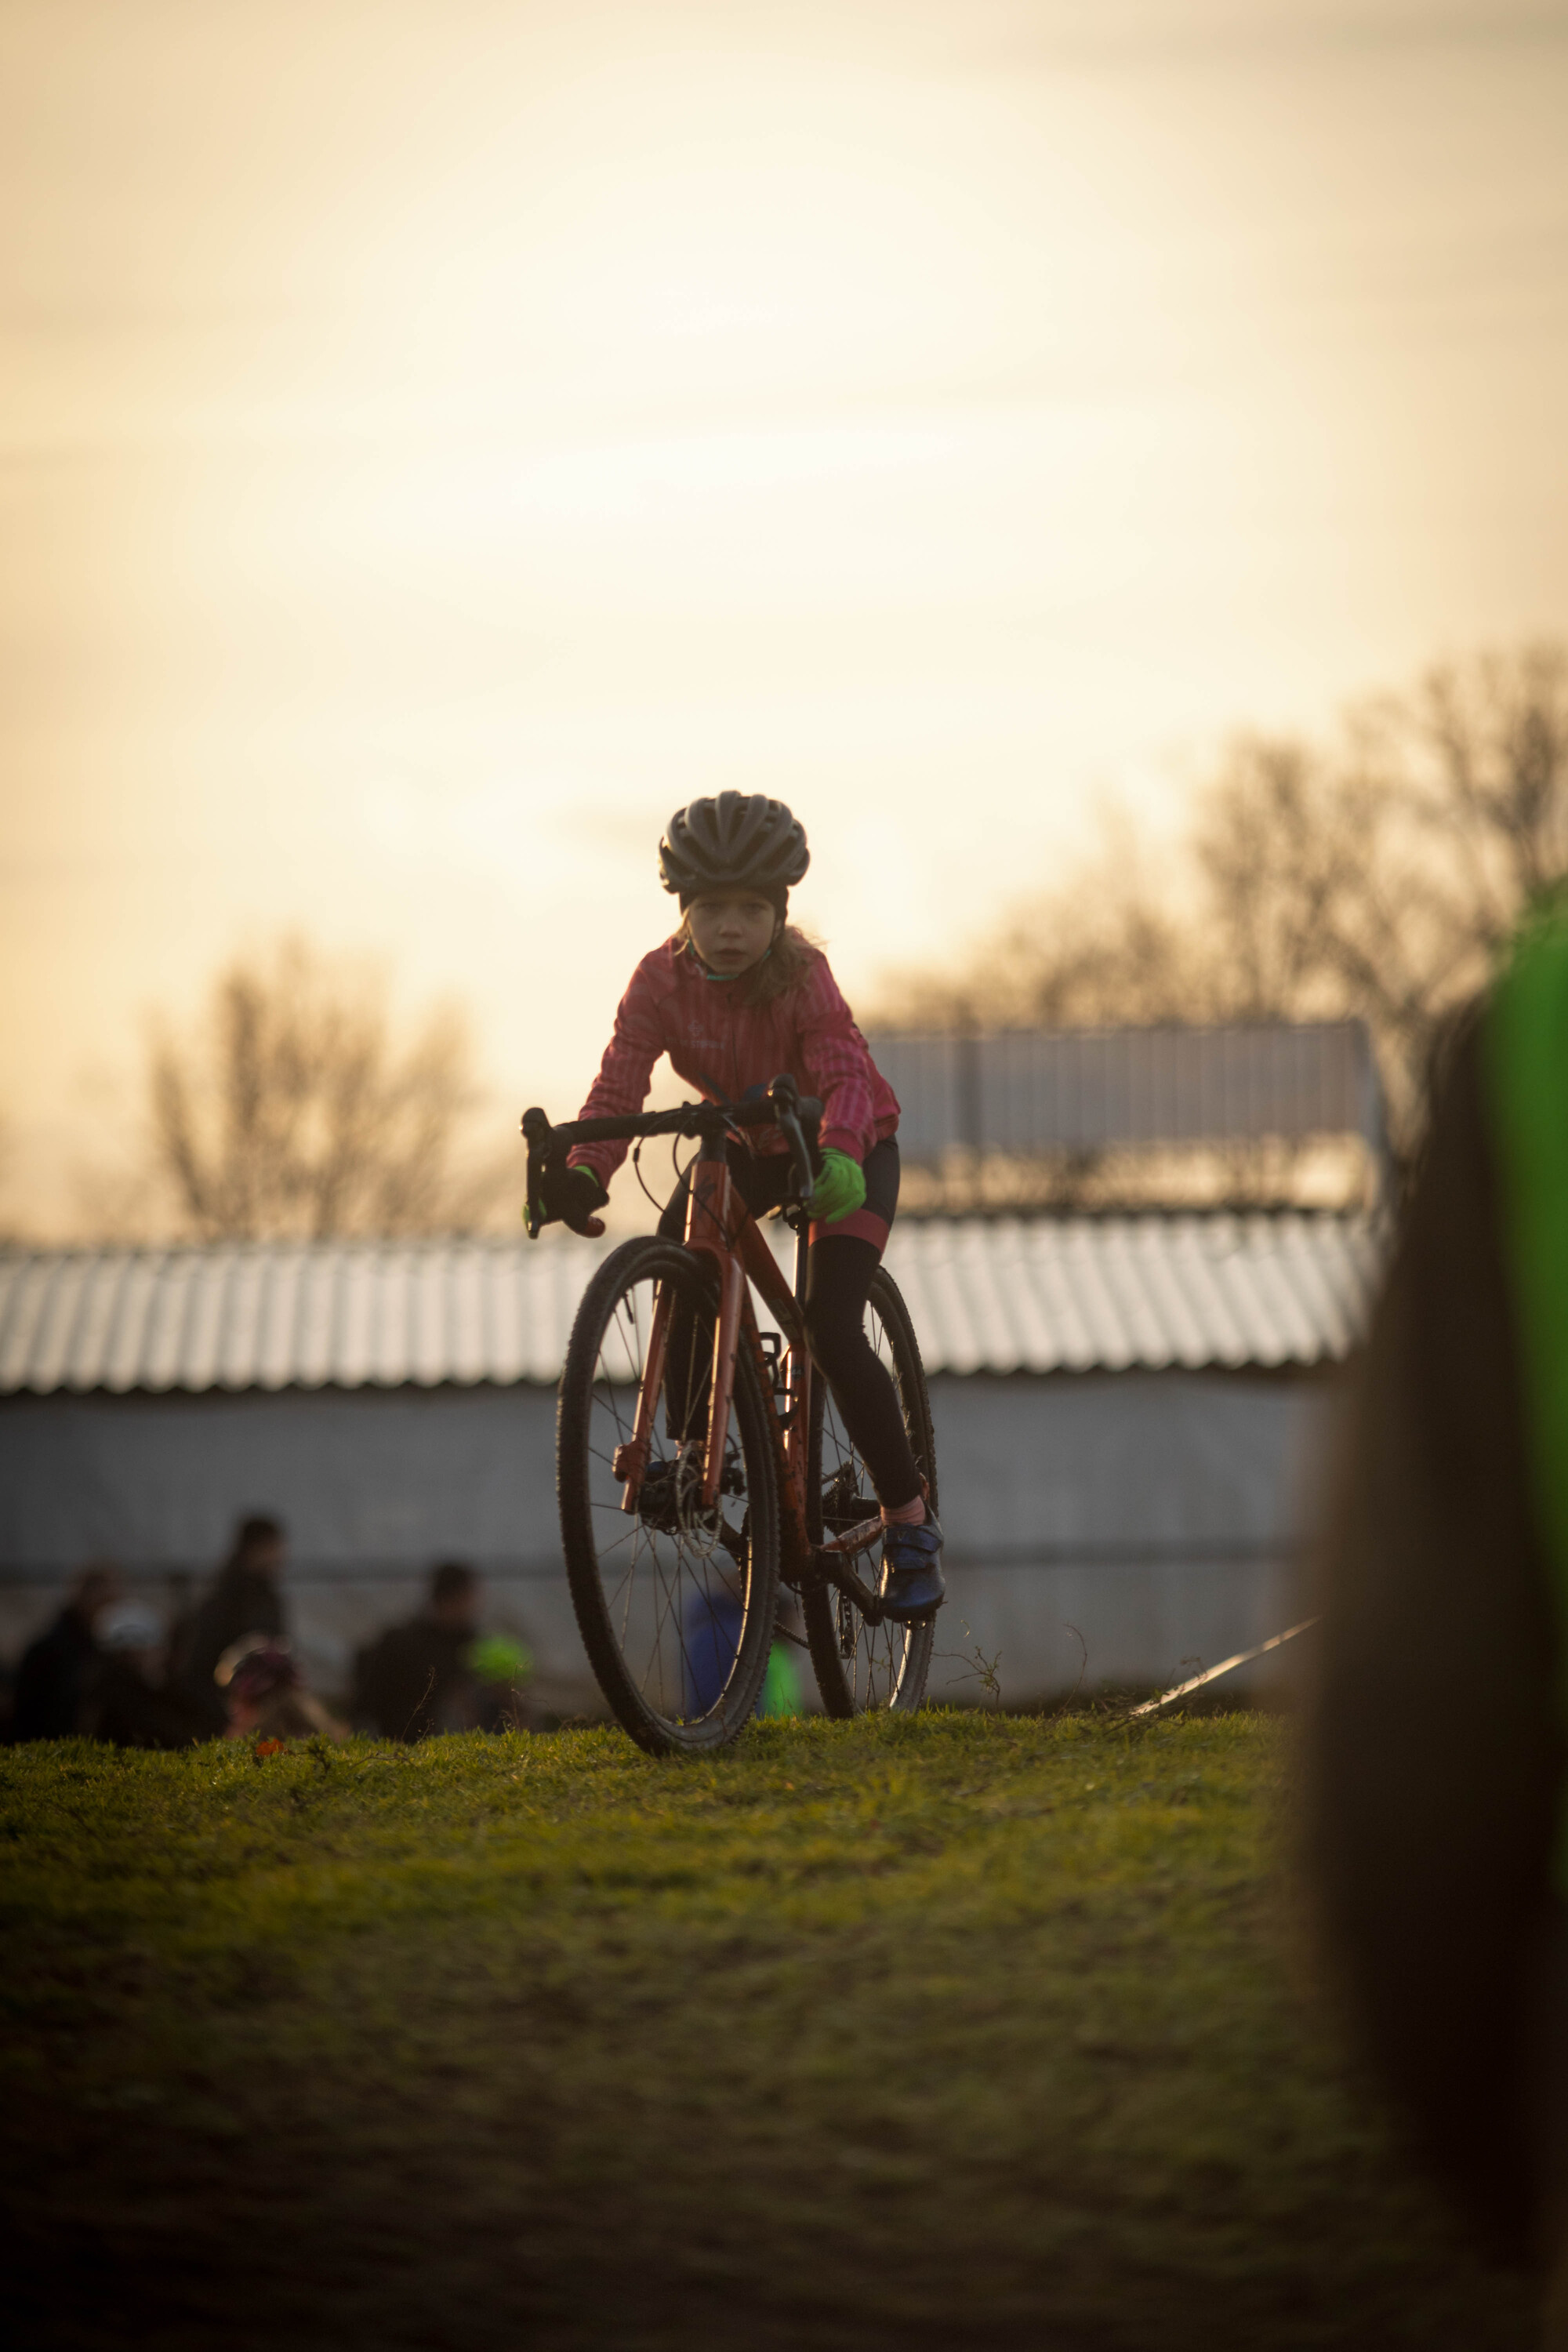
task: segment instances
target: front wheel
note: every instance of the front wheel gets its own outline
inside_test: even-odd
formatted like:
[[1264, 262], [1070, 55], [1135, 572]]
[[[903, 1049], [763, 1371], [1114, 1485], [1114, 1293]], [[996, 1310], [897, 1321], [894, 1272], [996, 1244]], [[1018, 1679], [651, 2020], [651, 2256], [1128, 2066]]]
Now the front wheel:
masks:
[[[750, 1352], [739, 1349], [717, 1508], [704, 1509], [700, 1496], [701, 1441], [706, 1426], [718, 1287], [705, 1261], [677, 1244], [650, 1238], [626, 1242], [605, 1261], [584, 1296], [574, 1327], [558, 1393], [557, 1477], [561, 1528], [569, 1583], [584, 1646], [605, 1698], [627, 1733], [650, 1753], [710, 1750], [735, 1739], [755, 1710], [768, 1666], [777, 1605], [779, 1543], [776, 1493], [764, 1399]], [[665, 1299], [669, 1330], [659, 1391], [654, 1402], [650, 1454], [635, 1512], [626, 1512], [614, 1457], [632, 1439], [659, 1299]]]
[[[868, 1710], [914, 1711], [924, 1698], [934, 1641], [933, 1622], [868, 1623], [850, 1598], [829, 1584], [815, 1585], [802, 1596], [810, 1653], [823, 1707], [830, 1717], [846, 1717]], [[815, 1544], [876, 1516], [879, 1507], [868, 1474], [845, 1433], [824, 1381], [814, 1380], [807, 1472], [807, 1532]], [[895, 1281], [880, 1265], [872, 1276], [864, 1324], [867, 1339], [892, 1378], [917, 1466], [926, 1479], [932, 1513], [938, 1506], [933, 1429], [928, 1391], [911, 1319]], [[874, 1583], [875, 1572], [862, 1556], [861, 1580]]]

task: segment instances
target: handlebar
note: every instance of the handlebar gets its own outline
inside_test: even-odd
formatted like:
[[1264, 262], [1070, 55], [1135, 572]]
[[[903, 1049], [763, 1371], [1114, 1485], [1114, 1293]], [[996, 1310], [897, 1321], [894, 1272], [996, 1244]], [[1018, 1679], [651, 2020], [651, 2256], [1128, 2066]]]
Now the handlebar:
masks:
[[801, 1097], [793, 1077], [786, 1074], [773, 1079], [765, 1096], [725, 1106], [709, 1102], [685, 1103], [670, 1110], [586, 1118], [553, 1126], [542, 1108], [531, 1108], [522, 1115], [521, 1130], [527, 1144], [527, 1232], [535, 1239], [546, 1220], [541, 1188], [546, 1172], [562, 1166], [574, 1146], [589, 1141], [642, 1139], [665, 1134], [717, 1141], [728, 1132], [775, 1125], [789, 1143], [793, 1181], [791, 1202], [803, 1203], [813, 1191], [820, 1159], [815, 1143], [823, 1108], [818, 1099]]

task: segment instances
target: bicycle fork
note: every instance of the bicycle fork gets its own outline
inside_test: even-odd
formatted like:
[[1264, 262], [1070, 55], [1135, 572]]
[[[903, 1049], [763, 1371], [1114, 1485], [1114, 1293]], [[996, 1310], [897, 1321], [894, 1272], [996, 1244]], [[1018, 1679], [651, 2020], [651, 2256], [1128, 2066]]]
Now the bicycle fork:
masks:
[[[721, 1141], [704, 1143], [689, 1181], [685, 1246], [714, 1262], [720, 1293], [710, 1377], [701, 1498], [703, 1508], [715, 1507], [724, 1470], [725, 1440], [733, 1392], [735, 1361], [746, 1300], [746, 1270], [733, 1245], [733, 1181]], [[671, 1286], [660, 1285], [655, 1307], [632, 1437], [613, 1455], [613, 1473], [623, 1483], [622, 1511], [635, 1513], [652, 1448], [654, 1417], [663, 1385], [675, 1300]]]

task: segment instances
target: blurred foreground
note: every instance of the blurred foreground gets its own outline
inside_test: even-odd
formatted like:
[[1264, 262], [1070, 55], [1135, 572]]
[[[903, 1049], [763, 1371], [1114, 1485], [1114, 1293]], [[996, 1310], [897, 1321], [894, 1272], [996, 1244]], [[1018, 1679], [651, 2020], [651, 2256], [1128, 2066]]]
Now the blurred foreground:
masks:
[[1110, 2347], [1517, 2347], [1532, 2340], [1520, 2290], [1474, 2263], [1407, 2172], [1300, 1981], [1298, 1928], [1271, 1853], [1287, 1770], [1282, 1727], [1245, 1715], [1131, 1727], [1106, 1715], [1038, 1720], [942, 1714], [841, 1725], [768, 1723], [713, 1762], [658, 1765], [607, 1731], [292, 1747], [263, 1759], [236, 1742], [180, 1756], [123, 1756], [73, 1744], [0, 1755], [13, 1842], [4, 1977], [17, 2025], [7, 2053], [4, 2166], [24, 2249], [7, 2292], [37, 2344], [189, 2346], [688, 2346], [725, 2329], [749, 2344]]

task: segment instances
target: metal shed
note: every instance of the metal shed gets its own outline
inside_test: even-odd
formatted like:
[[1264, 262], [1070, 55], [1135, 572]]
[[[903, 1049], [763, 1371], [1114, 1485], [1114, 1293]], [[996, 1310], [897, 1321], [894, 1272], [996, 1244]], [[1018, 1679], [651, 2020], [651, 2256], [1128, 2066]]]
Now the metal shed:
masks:
[[[77, 1562], [107, 1552], [162, 1597], [213, 1566], [238, 1512], [265, 1507], [287, 1520], [293, 1542], [288, 1591], [299, 1637], [322, 1687], [341, 1682], [352, 1646], [413, 1602], [433, 1558], [469, 1557], [489, 1580], [491, 1615], [526, 1635], [557, 1705], [592, 1703], [557, 1549], [552, 1487], [553, 1390], [577, 1297], [607, 1246], [552, 1232], [540, 1244], [476, 1241], [18, 1253], [0, 1257], [0, 1651], [14, 1653], [52, 1608]], [[932, 1695], [973, 1695], [978, 1657], [995, 1658], [1005, 1696], [1021, 1700], [1086, 1681], [1146, 1684], [1250, 1644], [1286, 1622], [1289, 1557], [1306, 1508], [1326, 1381], [1363, 1329], [1380, 1256], [1375, 1226], [1363, 1217], [1289, 1213], [906, 1222], [894, 1229], [889, 1263], [909, 1297], [931, 1379], [951, 1578]]]
[[1386, 1149], [1382, 1087], [1366, 1026], [1358, 1020], [1317, 1023], [1256, 1022], [1212, 1026], [873, 1034], [867, 1044], [900, 1101], [900, 1144], [907, 1160], [931, 1160], [956, 1146], [971, 1151], [1018, 1154], [1271, 1138], [1293, 1142], [1330, 1134], [1357, 1135], [1376, 1161]]

